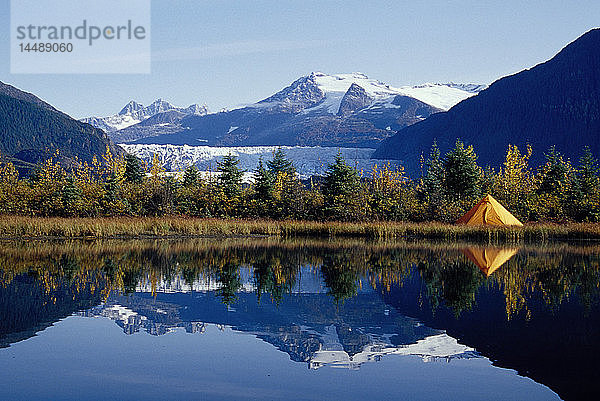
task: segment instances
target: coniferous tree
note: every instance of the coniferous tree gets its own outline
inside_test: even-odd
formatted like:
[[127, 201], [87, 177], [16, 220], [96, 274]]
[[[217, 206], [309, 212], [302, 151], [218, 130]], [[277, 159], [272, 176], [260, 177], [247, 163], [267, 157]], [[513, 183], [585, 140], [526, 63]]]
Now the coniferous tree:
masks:
[[326, 203], [331, 204], [335, 202], [335, 198], [348, 196], [355, 191], [359, 183], [359, 177], [357, 171], [346, 163], [346, 162], [340, 153], [337, 154], [334, 163], [329, 165], [324, 179], [324, 183], [322, 190]]
[[220, 172], [219, 179], [219, 183], [226, 197], [230, 199], [240, 195], [241, 191], [243, 172], [239, 167], [239, 159], [235, 156], [231, 154], [224, 156], [223, 160], [217, 163], [217, 171]]
[[577, 191], [582, 195], [588, 195], [599, 191], [599, 181], [600, 169], [598, 165], [598, 160], [595, 159], [589, 147], [584, 147], [584, 154], [580, 159], [578, 167], [575, 175], [575, 179], [577, 187]]
[[571, 169], [569, 162], [564, 160], [563, 155], [557, 151], [555, 146], [551, 146], [549, 150], [545, 155], [546, 159], [546, 164], [542, 167], [540, 175], [541, 180], [538, 188], [538, 192], [558, 195], [560, 193], [565, 189], [568, 181], [568, 175]]
[[292, 161], [286, 158], [286, 154], [280, 146], [273, 154], [273, 159], [267, 162], [267, 168], [275, 178], [279, 173], [284, 173], [291, 177], [295, 176], [296, 170], [294, 166]]
[[422, 180], [422, 190], [423, 196], [427, 201], [440, 202], [444, 196], [444, 166], [443, 161], [441, 158], [441, 154], [436, 142], [434, 142], [430, 151], [430, 155], [425, 164], [426, 170], [426, 174]]
[[573, 174], [573, 169], [569, 161], [564, 159], [563, 156], [553, 145], [545, 155], [546, 159], [545, 165], [540, 168], [539, 173], [536, 177], [537, 181], [536, 200], [532, 215], [532, 219], [551, 219], [563, 221], [572, 205], [568, 204], [569, 195], [571, 191]]
[[118, 182], [116, 176], [113, 174], [111, 174], [107, 181], [104, 184], [104, 200], [105, 204], [112, 204], [117, 201], [118, 193], [117, 195], [118, 189]]
[[126, 182], [134, 183], [138, 184], [143, 182], [144, 175], [144, 171], [141, 164], [140, 160], [135, 156], [130, 154], [125, 154], [125, 161], [126, 165], [125, 168], [124, 178]]
[[195, 165], [191, 165], [185, 170], [183, 178], [183, 186], [187, 188], [191, 188], [196, 186], [199, 184], [200, 178], [200, 174], [198, 169]]
[[445, 173], [444, 178], [444, 185], [446, 193], [451, 199], [458, 200], [469, 200], [480, 196], [482, 174], [482, 170], [477, 164], [477, 156], [474, 151], [472, 146], [465, 147], [462, 141], [457, 140], [454, 149], [447, 153], [445, 157], [444, 166]]
[[256, 200], [262, 205], [268, 204], [272, 199], [275, 181], [273, 174], [269, 170], [265, 169], [262, 159], [263, 158], [259, 158], [258, 166], [254, 173], [255, 180], [254, 187]]
[[106, 181], [103, 186], [104, 192], [102, 202], [105, 214], [112, 215], [117, 215], [122, 214], [127, 210], [126, 203], [121, 199], [120, 190], [120, 185], [119, 180], [115, 173], [113, 172]]
[[78, 204], [81, 198], [81, 192], [79, 188], [78, 188], [72, 175], [68, 175], [65, 180], [65, 184], [61, 192], [61, 196], [64, 209], [66, 214], [70, 216], [76, 215], [78, 210]]
[[348, 165], [340, 153], [337, 153], [334, 163], [329, 165], [324, 180], [322, 191], [324, 202], [324, 209], [326, 216], [341, 220], [359, 220], [364, 218], [368, 200], [364, 198], [364, 192], [360, 181], [360, 177], [358, 173], [355, 169]]
[[573, 183], [570, 189], [568, 204], [571, 210], [571, 215], [578, 221], [600, 221], [600, 170], [598, 166], [598, 162], [593, 156], [589, 147], [585, 147], [583, 156], [580, 159], [579, 164], [574, 176]]

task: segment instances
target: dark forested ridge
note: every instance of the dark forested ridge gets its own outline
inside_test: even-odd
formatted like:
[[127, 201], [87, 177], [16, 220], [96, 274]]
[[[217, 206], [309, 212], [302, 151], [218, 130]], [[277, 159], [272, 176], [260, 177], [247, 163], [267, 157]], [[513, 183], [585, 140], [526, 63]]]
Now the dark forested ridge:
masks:
[[402, 160], [408, 171], [417, 171], [421, 154], [427, 153], [435, 139], [442, 152], [447, 151], [455, 142], [457, 138], [478, 149], [480, 164], [500, 167], [504, 157], [502, 150], [511, 144], [524, 148], [529, 143], [537, 152], [532, 155], [531, 163], [538, 164], [544, 159], [543, 151], [554, 145], [573, 161], [579, 158], [584, 146], [589, 146], [594, 154], [600, 154], [600, 28], [588, 32], [567, 46], [552, 59], [520, 73], [500, 79], [479, 94], [460, 103], [445, 113], [438, 113], [421, 122], [403, 129], [383, 143], [375, 153], [374, 158]]
[[44, 102], [35, 96], [8, 85], [0, 82], [0, 152], [5, 155], [16, 159], [18, 165], [24, 165], [41, 161], [58, 152], [60, 160], [70, 163], [75, 157], [83, 161], [91, 161], [94, 155], [104, 154], [108, 145], [113, 151], [117, 149], [110, 141], [104, 132], [89, 125], [75, 120]]

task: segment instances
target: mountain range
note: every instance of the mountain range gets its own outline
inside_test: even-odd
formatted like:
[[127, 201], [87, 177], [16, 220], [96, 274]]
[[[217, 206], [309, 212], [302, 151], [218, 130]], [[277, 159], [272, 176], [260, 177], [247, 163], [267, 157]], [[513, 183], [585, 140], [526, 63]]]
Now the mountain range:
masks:
[[469, 145], [473, 145], [479, 157], [479, 164], [497, 167], [502, 164], [509, 144], [517, 145], [523, 150], [529, 143], [534, 151], [529, 163], [535, 166], [544, 163], [544, 154], [552, 144], [561, 152], [573, 160], [580, 157], [585, 146], [589, 146], [595, 155], [600, 155], [600, 29], [593, 29], [568, 45], [549, 61], [518, 73], [498, 80], [474, 97], [464, 100], [446, 112], [436, 113], [425, 120], [403, 129], [383, 143], [372, 157], [377, 158], [400, 160], [410, 173], [417, 171], [421, 154], [427, 155], [435, 139], [442, 152], [448, 151], [458, 138]]
[[182, 109], [160, 99], [147, 106], [131, 101], [117, 114], [107, 117], [90, 117], [78, 122], [34, 95], [0, 82], [0, 152], [15, 162], [23, 170], [59, 151], [61, 161], [69, 164], [76, 158], [90, 161], [94, 155], [103, 154], [108, 146], [117, 154], [123, 151], [111, 142], [145, 145], [272, 146], [291, 146], [349, 148], [377, 148], [372, 158], [399, 160], [409, 174], [416, 175], [422, 155], [426, 155], [435, 140], [443, 153], [448, 151], [458, 139], [476, 148], [480, 165], [498, 167], [502, 164], [508, 144], [524, 147], [531, 145], [534, 151], [530, 162], [533, 166], [543, 164], [544, 154], [552, 144], [574, 162], [582, 153], [584, 146], [589, 146], [595, 155], [600, 155], [600, 29], [593, 29], [568, 45], [549, 61], [498, 80], [489, 86], [453, 83], [395, 87], [370, 78], [360, 73], [331, 75], [315, 72], [300, 78], [272, 96], [244, 107], [212, 113], [205, 106], [193, 105]]
[[58, 151], [58, 159], [64, 163], [69, 164], [76, 158], [85, 161], [91, 161], [94, 155], [101, 155], [105, 153], [108, 145], [114, 153], [122, 153], [122, 149], [113, 145], [104, 131], [87, 124], [76, 120], [61, 112], [32, 94], [20, 90], [10, 85], [0, 82], [0, 153], [9, 159], [22, 171], [30, 169], [33, 165], [53, 155]]
[[142, 117], [135, 114], [138, 110], [135, 103], [130, 103], [118, 115], [102, 118], [89, 118], [83, 120], [107, 131], [114, 141], [120, 143], [221, 146], [250, 146], [271, 145], [357, 147], [376, 147], [381, 141], [407, 126], [450, 108], [455, 104], [480, 92], [486, 86], [471, 84], [429, 84], [396, 88], [360, 73], [329, 75], [317, 71], [296, 80], [292, 84], [264, 100], [241, 108], [209, 114], [204, 107], [199, 112], [188, 109], [154, 108], [157, 113], [145, 112]]
[[120, 112], [114, 115], [105, 117], [89, 117], [81, 120], [105, 131], [116, 141], [121, 142], [129, 142], [147, 135], [155, 135], [168, 133], [170, 129], [177, 129], [179, 121], [185, 117], [190, 116], [200, 116], [208, 114], [208, 108], [204, 105], [193, 104], [186, 108], [179, 108], [162, 99], [158, 99], [148, 106], [132, 101], [125, 105]]

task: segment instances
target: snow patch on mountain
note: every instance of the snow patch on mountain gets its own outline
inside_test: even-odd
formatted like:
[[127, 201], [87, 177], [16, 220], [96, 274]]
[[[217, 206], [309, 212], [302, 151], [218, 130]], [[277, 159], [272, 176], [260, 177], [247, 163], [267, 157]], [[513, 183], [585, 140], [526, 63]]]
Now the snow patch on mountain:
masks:
[[316, 85], [324, 94], [324, 100], [318, 105], [303, 111], [307, 113], [313, 110], [325, 110], [332, 115], [338, 113], [341, 101], [347, 91], [353, 84], [361, 87], [375, 102], [386, 100], [390, 103], [396, 95], [409, 96], [442, 110], [447, 110], [463, 100], [475, 95], [486, 87], [485, 85], [471, 84], [439, 83], [428, 83], [423, 85], [395, 87], [374, 79], [370, 79], [367, 75], [360, 73], [330, 75], [319, 72], [311, 73], [307, 78], [313, 79]]
[[123, 129], [136, 124], [142, 121], [142, 119], [136, 118], [129, 114], [122, 115], [118, 115], [110, 116], [103, 119], [104, 123], [112, 130], [118, 130]]
[[411, 356], [417, 356], [422, 358], [423, 362], [449, 361], [455, 359], [461, 359], [482, 358], [475, 349], [459, 343], [456, 339], [444, 333], [441, 334], [429, 336], [419, 340], [416, 343], [398, 346], [382, 343], [374, 343], [366, 345], [361, 351], [351, 356], [339, 346], [340, 349], [327, 349], [327, 347], [323, 347], [312, 355], [309, 362], [309, 368], [316, 369], [325, 366], [340, 368], [357, 369], [366, 362], [377, 362], [383, 357], [390, 355]]
[[388, 85], [376, 80], [368, 78], [365, 74], [360, 73], [346, 74], [329, 75], [319, 72], [312, 74], [318, 87], [325, 95], [325, 100], [317, 107], [321, 109], [325, 109], [331, 114], [337, 114], [342, 100], [345, 94], [353, 84], [358, 86], [365, 90], [366, 94], [373, 99], [380, 99], [398, 94], [398, 91]]
[[412, 97], [423, 102], [443, 110], [448, 110], [455, 105], [466, 99], [475, 95], [486, 87], [484, 85], [466, 84], [453, 84], [429, 83], [421, 85], [409, 87], [403, 87], [399, 89], [401, 94]]

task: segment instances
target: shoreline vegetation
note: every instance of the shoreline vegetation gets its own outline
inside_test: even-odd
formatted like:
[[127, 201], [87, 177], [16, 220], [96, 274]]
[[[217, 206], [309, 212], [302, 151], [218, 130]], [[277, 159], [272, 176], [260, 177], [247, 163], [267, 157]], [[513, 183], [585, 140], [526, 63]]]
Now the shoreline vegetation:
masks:
[[[95, 238], [268, 236], [281, 238], [308, 237], [324, 238], [353, 237], [379, 240], [398, 239], [466, 240], [493, 243], [517, 243], [559, 240], [600, 240], [600, 166], [588, 148], [576, 167], [553, 147], [546, 154], [546, 164], [533, 168], [528, 165], [533, 150], [529, 146], [524, 154], [516, 146], [509, 146], [503, 166], [498, 170], [478, 166], [474, 148], [457, 140], [454, 148], [442, 156], [435, 142], [418, 179], [406, 175], [401, 165], [375, 166], [370, 173], [351, 167], [339, 153], [322, 175], [303, 180], [280, 147], [269, 161], [260, 159], [250, 182], [244, 182], [238, 159], [232, 155], [225, 156], [207, 176], [192, 165], [183, 172], [167, 175], [157, 154], [149, 167], [131, 154], [113, 156], [109, 148], [101, 159], [64, 166], [53, 156], [24, 177], [10, 162], [0, 158], [0, 238]], [[470, 226], [453, 224], [489, 193], [526, 226]]]
[[144, 238], [166, 239], [171, 238], [232, 237], [244, 237], [261, 236], [277, 238], [357, 238], [379, 240], [402, 240], [421, 239], [450, 241], [463, 240], [499, 244], [513, 244], [537, 242], [579, 240], [600, 241], [600, 223], [570, 223], [566, 224], [530, 223], [522, 227], [510, 226], [471, 226], [440, 223], [374, 222], [328, 222], [285, 220], [246, 219], [228, 219], [181, 217], [117, 217], [83, 218], [4, 216], [0, 218], [0, 239], [73, 238], [85, 239], [89, 238], [100, 239], [121, 238], [125, 239]]

